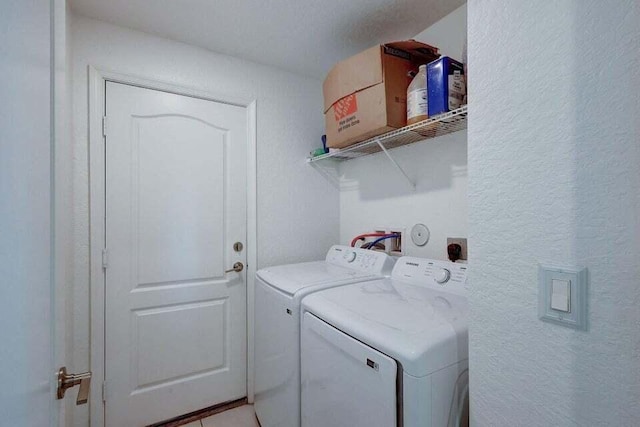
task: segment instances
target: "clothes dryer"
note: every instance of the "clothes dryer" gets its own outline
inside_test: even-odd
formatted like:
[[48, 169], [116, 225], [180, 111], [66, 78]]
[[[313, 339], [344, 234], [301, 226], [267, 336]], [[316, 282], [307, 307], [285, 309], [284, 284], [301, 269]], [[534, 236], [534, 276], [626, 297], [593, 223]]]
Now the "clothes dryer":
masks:
[[317, 291], [361, 281], [373, 281], [380, 280], [391, 273], [395, 259], [381, 252], [337, 245], [330, 248], [324, 261], [310, 262], [271, 267], [259, 270], [256, 274], [255, 311], [255, 399], [254, 408], [262, 427], [300, 427], [300, 301], [305, 296]]
[[463, 405], [468, 376], [468, 308], [466, 290], [467, 265], [402, 256], [396, 263], [390, 278], [353, 284], [321, 291], [305, 297], [302, 302], [301, 363], [302, 427], [446, 427], [454, 424]]

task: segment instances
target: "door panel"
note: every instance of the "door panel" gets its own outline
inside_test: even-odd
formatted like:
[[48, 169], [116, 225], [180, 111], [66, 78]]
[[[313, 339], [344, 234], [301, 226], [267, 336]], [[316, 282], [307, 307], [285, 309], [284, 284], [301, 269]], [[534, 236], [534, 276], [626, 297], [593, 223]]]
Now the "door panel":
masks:
[[237, 253], [231, 248], [235, 241], [246, 242], [246, 111], [242, 108], [190, 97], [108, 82], [106, 89], [107, 136], [106, 141], [106, 237], [109, 259], [106, 275], [106, 353], [105, 372], [107, 394], [105, 418], [107, 426], [140, 426], [164, 420], [219, 403], [243, 397], [246, 393], [246, 290], [244, 273], [224, 273], [236, 261], [245, 262], [245, 252]]
[[[193, 375], [228, 367], [225, 359], [225, 335], [228, 325], [226, 299], [134, 311], [134, 323], [131, 346], [135, 353], [132, 359], [132, 378], [137, 378], [134, 390], [139, 391], [147, 387]], [[171, 342], [172, 352], [164, 351], [165, 342]], [[162, 337], [154, 332], [159, 330], [163, 331]], [[201, 337], [209, 338], [203, 341]]]
[[132, 155], [136, 173], [133, 192], [138, 245], [137, 263], [138, 271], [137, 286], [183, 280], [219, 278], [223, 276], [224, 266], [223, 233], [219, 231], [224, 218], [225, 165], [224, 156], [227, 132], [204, 122], [189, 117], [175, 116], [133, 117], [134, 137]]

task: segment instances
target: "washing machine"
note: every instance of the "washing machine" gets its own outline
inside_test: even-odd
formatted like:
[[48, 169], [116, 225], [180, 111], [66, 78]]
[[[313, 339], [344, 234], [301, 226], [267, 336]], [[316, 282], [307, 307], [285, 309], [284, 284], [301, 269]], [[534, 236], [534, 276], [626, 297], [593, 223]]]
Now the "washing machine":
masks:
[[255, 351], [254, 376], [255, 396], [254, 409], [262, 427], [300, 427], [300, 302], [303, 297], [315, 291], [362, 281], [377, 281], [389, 276], [396, 259], [380, 252], [336, 245], [330, 248], [324, 261], [311, 262], [277, 266], [259, 270], [256, 274], [255, 309]]
[[402, 256], [397, 262], [390, 277], [382, 280], [368, 281], [313, 293], [303, 299], [301, 313], [301, 426], [306, 427], [448, 427], [461, 417], [468, 383], [468, 307], [466, 293], [467, 265]]

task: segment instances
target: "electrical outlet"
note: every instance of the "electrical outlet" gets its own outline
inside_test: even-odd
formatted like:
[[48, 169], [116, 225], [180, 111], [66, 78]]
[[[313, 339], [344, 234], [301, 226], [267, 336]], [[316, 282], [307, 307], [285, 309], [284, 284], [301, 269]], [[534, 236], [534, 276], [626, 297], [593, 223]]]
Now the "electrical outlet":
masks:
[[461, 260], [468, 260], [467, 242], [467, 238], [447, 238], [447, 247], [452, 244], [456, 244], [460, 245], [461, 249]]

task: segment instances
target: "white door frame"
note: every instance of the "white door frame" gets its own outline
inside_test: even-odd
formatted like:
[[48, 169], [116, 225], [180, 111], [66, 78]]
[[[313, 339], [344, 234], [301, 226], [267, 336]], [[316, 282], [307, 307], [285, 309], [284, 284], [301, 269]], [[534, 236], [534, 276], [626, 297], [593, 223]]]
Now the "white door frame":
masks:
[[105, 246], [105, 150], [103, 130], [103, 119], [106, 99], [105, 86], [106, 81], [120, 83], [244, 107], [247, 113], [248, 127], [247, 176], [247, 271], [246, 275], [247, 297], [247, 395], [249, 402], [253, 402], [254, 390], [253, 378], [254, 362], [254, 280], [257, 263], [257, 145], [256, 100], [211, 93], [199, 89], [180, 87], [172, 84], [98, 68], [89, 65], [88, 69], [89, 79], [89, 152], [90, 232], [90, 368], [93, 374], [90, 398], [90, 425], [96, 427], [104, 426], [104, 404], [102, 398], [102, 387], [105, 377], [105, 274], [102, 264], [102, 251]]

